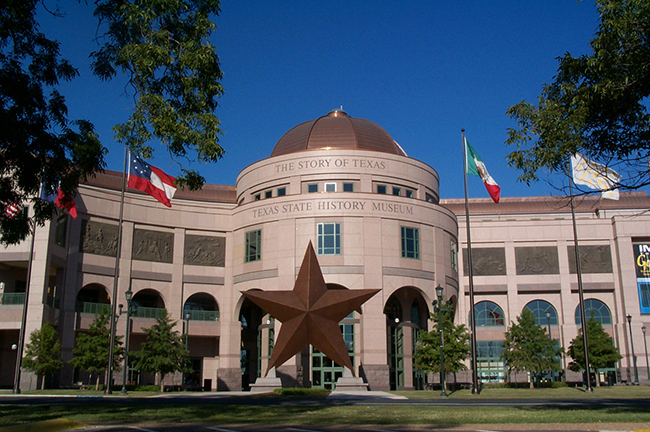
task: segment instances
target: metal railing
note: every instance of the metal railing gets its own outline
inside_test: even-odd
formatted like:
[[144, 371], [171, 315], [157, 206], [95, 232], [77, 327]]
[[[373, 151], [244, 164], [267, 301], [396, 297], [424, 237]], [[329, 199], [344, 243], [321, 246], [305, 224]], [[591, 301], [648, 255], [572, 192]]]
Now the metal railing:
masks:
[[25, 300], [25, 293], [2, 293], [0, 296], [0, 305], [20, 305], [24, 304]]
[[101, 312], [110, 312], [111, 305], [106, 303], [79, 302], [78, 302], [76, 306], [76, 310], [77, 312], [93, 314], [97, 314]]
[[189, 320], [194, 321], [220, 321], [220, 315], [219, 311], [215, 311], [193, 310], [185, 310], [184, 315], [189, 312], [190, 316]]
[[132, 316], [136, 318], [152, 318], [157, 319], [155, 318], [162, 317], [166, 313], [166, 309], [162, 308], [151, 308], [138, 306]]

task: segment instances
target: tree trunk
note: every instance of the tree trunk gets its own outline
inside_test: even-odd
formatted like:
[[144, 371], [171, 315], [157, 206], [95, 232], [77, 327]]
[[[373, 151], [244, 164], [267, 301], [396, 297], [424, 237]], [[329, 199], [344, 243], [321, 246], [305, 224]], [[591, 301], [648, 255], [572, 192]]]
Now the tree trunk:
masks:
[[600, 378], [599, 371], [597, 368], [594, 372], [594, 373], [596, 380], [596, 385], [599, 389], [601, 387], [601, 383]]
[[45, 386], [46, 376], [44, 376], [46, 375], [42, 376], [41, 386], [41, 390], [45, 390]]
[[163, 393], [164, 393], [164, 376], [161, 372], [160, 377], [160, 392]]
[[95, 390], [98, 391], [99, 391], [100, 379], [100, 375], [99, 373], [97, 374]]

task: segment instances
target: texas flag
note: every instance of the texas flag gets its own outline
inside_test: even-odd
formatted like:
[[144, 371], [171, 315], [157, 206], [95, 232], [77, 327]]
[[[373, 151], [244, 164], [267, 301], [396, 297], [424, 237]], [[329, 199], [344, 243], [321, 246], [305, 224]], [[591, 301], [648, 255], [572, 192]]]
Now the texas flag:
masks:
[[158, 168], [150, 165], [139, 157], [130, 153], [129, 156], [129, 169], [128, 186], [143, 191], [156, 199], [166, 206], [171, 207], [171, 201], [177, 189], [174, 185], [175, 178], [168, 175]]
[[500, 188], [496, 182], [491, 176], [482, 160], [466, 139], [465, 138], [467, 161], [467, 174], [478, 176], [482, 179], [489, 194], [495, 203], [498, 203], [500, 199]]

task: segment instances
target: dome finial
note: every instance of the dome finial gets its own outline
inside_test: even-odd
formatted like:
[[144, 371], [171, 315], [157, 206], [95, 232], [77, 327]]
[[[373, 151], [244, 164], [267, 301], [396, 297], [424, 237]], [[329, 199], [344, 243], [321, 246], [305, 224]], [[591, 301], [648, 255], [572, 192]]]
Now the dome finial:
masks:
[[328, 117], [340, 117], [347, 116], [347, 114], [343, 109], [343, 105], [341, 104], [339, 109], [335, 109], [331, 110], [328, 114]]

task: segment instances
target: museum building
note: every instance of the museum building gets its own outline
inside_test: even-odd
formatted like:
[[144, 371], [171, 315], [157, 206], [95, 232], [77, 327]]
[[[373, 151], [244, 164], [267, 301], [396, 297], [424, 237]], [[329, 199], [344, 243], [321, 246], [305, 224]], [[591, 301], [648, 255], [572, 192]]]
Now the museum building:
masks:
[[[117, 335], [129, 336], [130, 350], [138, 350], [145, 337], [144, 332], [166, 308], [186, 338], [194, 372], [165, 377], [166, 383], [209, 391], [248, 389], [266, 369], [280, 324], [241, 294], [249, 290], [275, 291], [292, 289], [308, 244], [312, 242], [328, 289], [377, 289], [382, 290], [341, 321], [340, 327], [357, 375], [367, 383], [370, 390], [423, 388], [431, 378], [412, 367], [417, 334], [428, 329], [438, 284], [455, 310], [455, 323], [468, 325], [469, 313], [465, 204], [463, 199], [439, 199], [439, 174], [430, 166], [412, 158], [377, 124], [334, 110], [322, 117], [296, 126], [279, 139], [270, 156], [241, 170], [236, 186], [208, 184], [196, 192], [178, 190], [169, 209], [144, 193], [127, 188], [124, 200], [121, 245], [118, 241], [122, 182], [122, 173], [108, 171], [80, 185], [75, 199], [79, 218], [57, 218], [36, 229], [28, 294], [26, 335], [50, 321], [61, 337], [63, 361], [71, 360], [76, 336], [88, 329], [98, 311], [110, 308], [117, 266], [117, 303], [126, 309], [126, 292], [132, 294], [131, 332], [127, 335], [127, 315], [117, 316]], [[498, 205], [487, 199], [472, 199], [469, 203], [474, 280], [478, 375], [483, 382], [505, 382], [508, 368], [498, 359], [505, 332], [526, 307], [565, 350], [581, 327], [571, 211], [566, 197], [503, 198]], [[590, 196], [577, 200], [576, 217], [586, 314], [595, 317], [613, 337], [623, 359], [603, 371], [603, 379], [632, 382], [648, 380], [645, 328], [650, 322], [650, 214], [650, 200], [644, 192], [623, 193], [617, 202]], [[31, 239], [0, 250], [0, 388], [13, 387], [17, 344], [25, 299]], [[284, 386], [333, 387], [344, 370], [310, 346], [276, 369]], [[89, 380], [88, 374], [66, 365], [59, 375], [47, 378], [46, 386], [68, 387]], [[154, 384], [154, 376], [129, 369], [127, 383]], [[553, 378], [580, 381], [580, 376], [567, 370], [570, 358], [561, 357], [562, 373]], [[22, 371], [21, 389], [33, 389], [39, 384], [36, 376]], [[457, 381], [471, 382], [468, 372], [456, 376]], [[123, 383], [122, 373], [114, 373], [114, 383]]]

